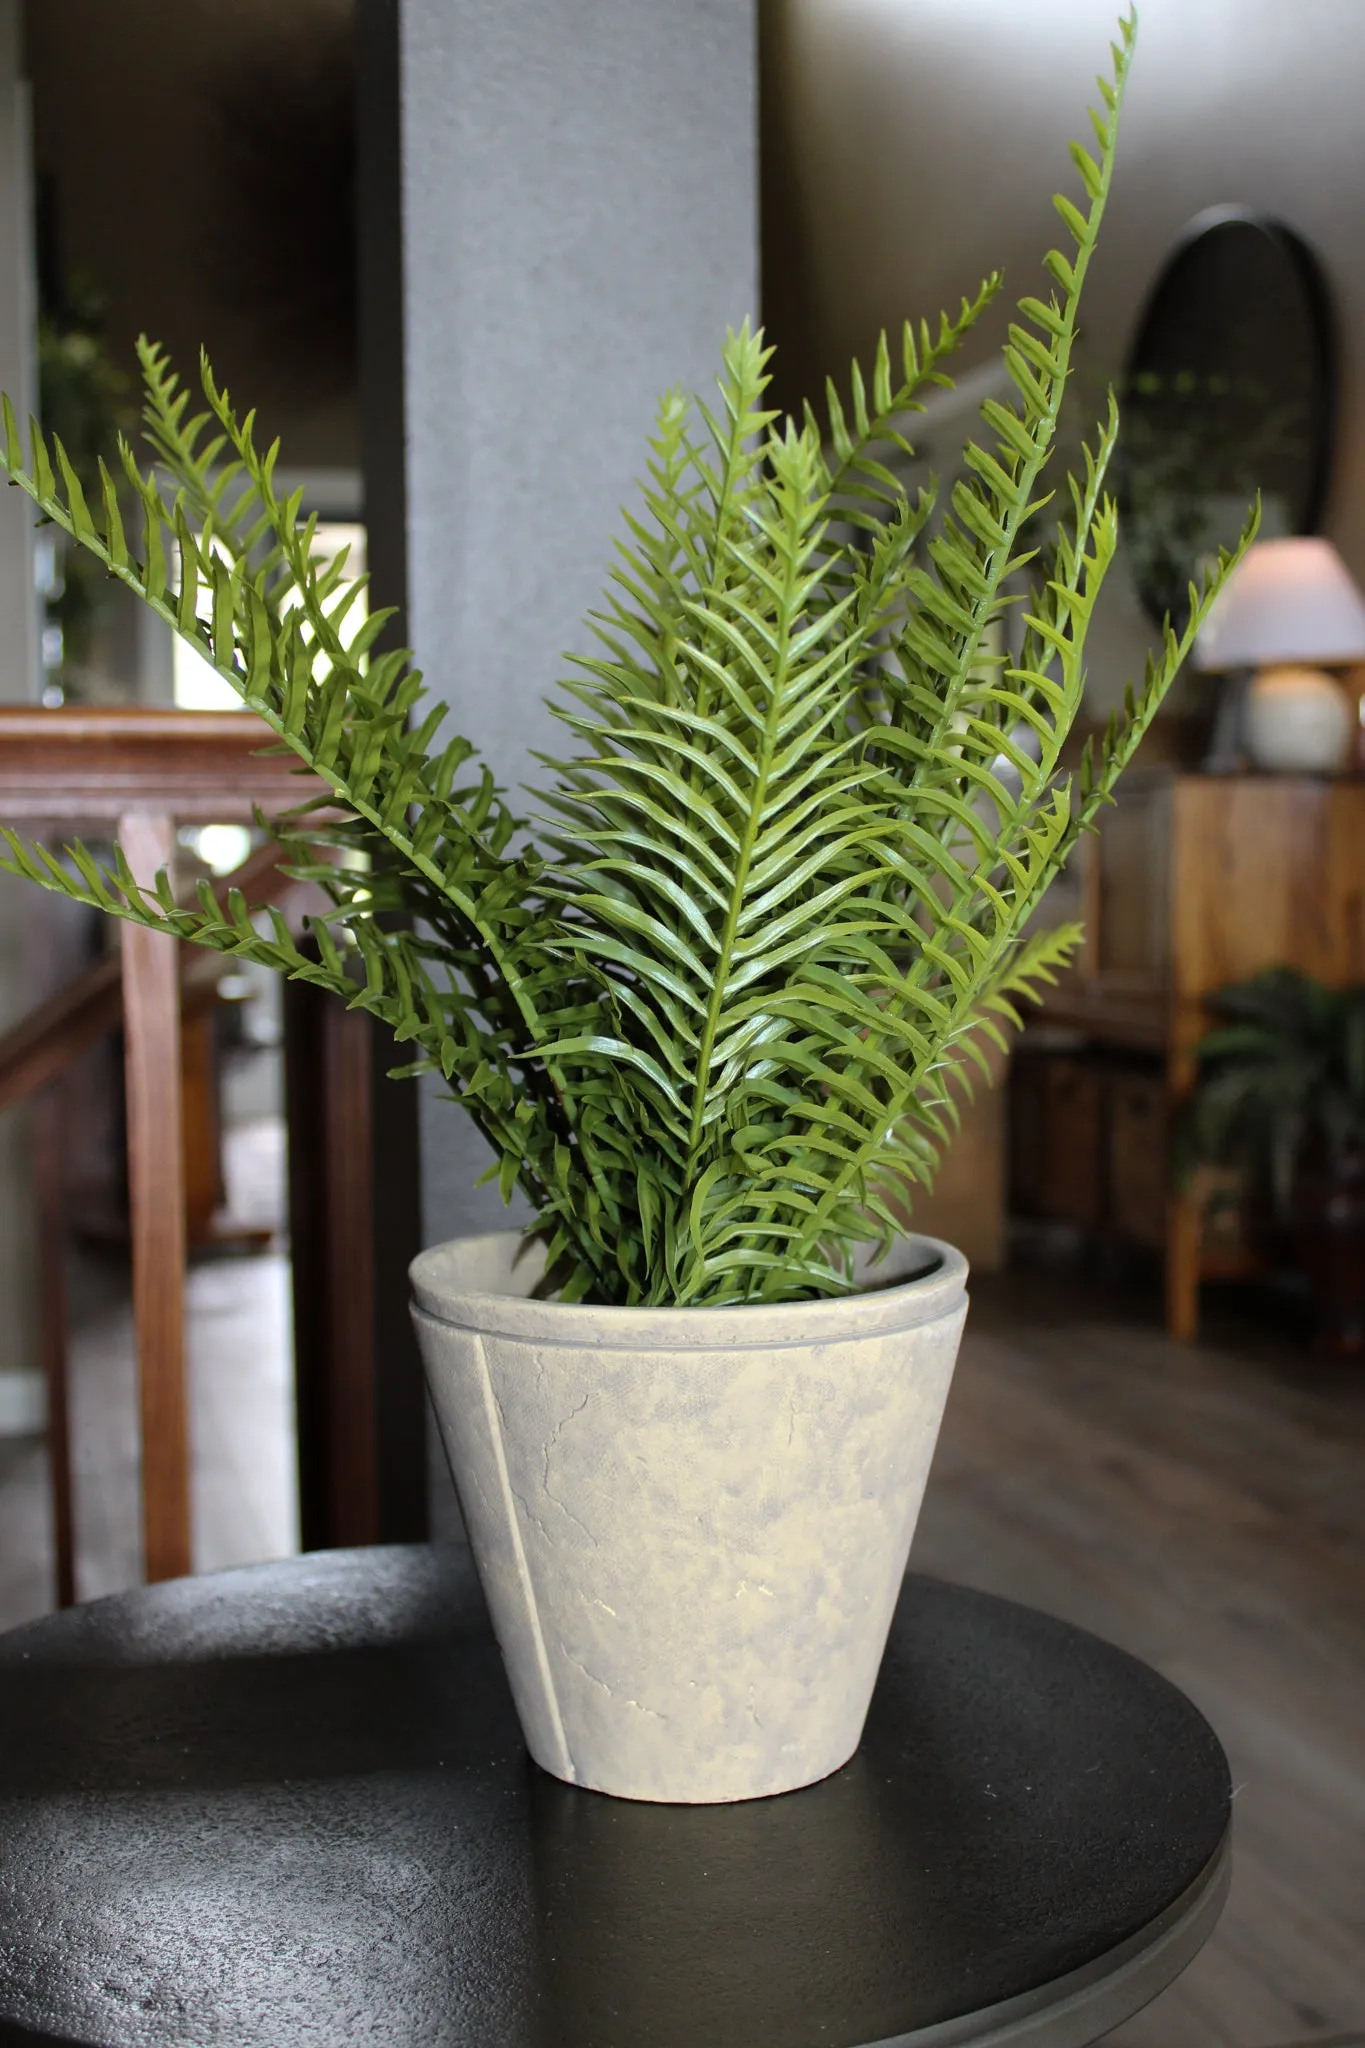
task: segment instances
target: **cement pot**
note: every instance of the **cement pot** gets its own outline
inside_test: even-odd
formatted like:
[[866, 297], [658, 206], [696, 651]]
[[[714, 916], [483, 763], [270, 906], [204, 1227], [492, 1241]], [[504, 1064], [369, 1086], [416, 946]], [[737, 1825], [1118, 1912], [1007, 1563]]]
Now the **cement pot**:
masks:
[[414, 1261], [415, 1318], [437, 1415], [524, 1733], [535, 1761], [565, 1782], [636, 1800], [712, 1803], [778, 1794], [819, 1780], [842, 1766], [858, 1746], [925, 1486], [966, 1312], [966, 1260], [935, 1239], [907, 1238], [896, 1267], [920, 1276], [840, 1300], [727, 1309], [605, 1308], [532, 1300], [544, 1255], [509, 1232], [438, 1245]]

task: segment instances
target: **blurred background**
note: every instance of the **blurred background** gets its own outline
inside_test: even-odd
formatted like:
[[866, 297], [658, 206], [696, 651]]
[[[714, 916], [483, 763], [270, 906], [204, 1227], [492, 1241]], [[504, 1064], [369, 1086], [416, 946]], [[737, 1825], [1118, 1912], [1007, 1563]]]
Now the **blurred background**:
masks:
[[[1124, 539], [1093, 630], [1080, 754], [1259, 492], [1262, 540], [1185, 669], [1100, 835], [1059, 884], [1046, 915], [1086, 918], [1085, 955], [1018, 1038], [913, 1218], [973, 1260], [975, 1302], [914, 1563], [1033, 1602], [1118, 1640], [1184, 1685], [1217, 1727], [1239, 1779], [1237, 1880], [1218, 1936], [1177, 1986], [1113, 2038], [1132, 2048], [1261, 2048], [1365, 2041], [1365, 1484], [1365, 267], [1363, 263], [1365, 14], [1350, 0], [1146, 0], [1110, 208], [1087, 298], [1063, 444], [1074, 455], [1115, 387], [1125, 418], [1115, 475]], [[1006, 289], [923, 417], [910, 482], [954, 476], [1019, 294], [1032, 291], [1115, 20], [1105, 0], [760, 0], [755, 15], [706, 0], [643, 32], [638, 69], [620, 68], [639, 0], [507, 7], [495, 33], [468, 8], [368, 0], [0, 0], [0, 383], [61, 435], [82, 475], [138, 422], [137, 335], [153, 336], [192, 381], [200, 352], [282, 446], [281, 473], [398, 622], [505, 783], [521, 780], [556, 660], [591, 600], [659, 389], [707, 377], [721, 323], [759, 311], [776, 346], [775, 396], [793, 410], [909, 316], [935, 318], [1000, 268]], [[390, 1083], [367, 1024], [246, 970], [182, 980], [169, 1046], [183, 1106], [166, 1170], [187, 1248], [185, 1350], [161, 1361], [187, 1388], [185, 1564], [199, 1571], [339, 1542], [412, 1539], [459, 1528], [405, 1327], [403, 1268], [420, 1244], [497, 1218], [469, 1141], [430, 1093]], [[164, 1478], [139, 1392], [119, 936], [0, 881], [0, 1625], [157, 1576], [147, 1505]], [[110, 821], [189, 768], [177, 714], [204, 717], [192, 819], [175, 827], [178, 882], [218, 881], [267, 854], [243, 796], [254, 773], [219, 679], [8, 496], [0, 506], [0, 702], [29, 717], [0, 731], [0, 815], [40, 823]], [[658, 129], [712, 168], [652, 217]], [[686, 90], [668, 37], [692, 39]]]

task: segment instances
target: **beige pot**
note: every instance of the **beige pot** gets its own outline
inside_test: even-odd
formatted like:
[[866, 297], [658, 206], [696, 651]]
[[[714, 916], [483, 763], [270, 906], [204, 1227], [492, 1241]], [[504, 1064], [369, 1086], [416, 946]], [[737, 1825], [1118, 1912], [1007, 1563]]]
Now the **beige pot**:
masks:
[[699, 1804], [786, 1792], [836, 1771], [857, 1748], [917, 1519], [966, 1313], [966, 1260], [936, 1239], [906, 1238], [896, 1267], [922, 1276], [840, 1300], [726, 1309], [602, 1308], [529, 1299], [544, 1267], [542, 1250], [502, 1233], [439, 1245], [414, 1261], [415, 1319], [443, 1439], [526, 1739], [536, 1762], [564, 1781], [629, 1798]]

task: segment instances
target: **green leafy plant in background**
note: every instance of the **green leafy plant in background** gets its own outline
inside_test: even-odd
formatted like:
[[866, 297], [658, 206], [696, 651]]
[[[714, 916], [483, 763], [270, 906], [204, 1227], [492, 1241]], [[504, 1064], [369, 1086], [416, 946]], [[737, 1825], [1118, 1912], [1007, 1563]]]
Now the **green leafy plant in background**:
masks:
[[785, 421], [764, 407], [769, 350], [746, 326], [727, 340], [716, 405], [666, 396], [657, 418], [639, 510], [628, 516], [590, 658], [577, 661], [556, 708], [570, 740], [522, 821], [422, 689], [407, 653], [375, 651], [385, 614], [351, 628], [359, 586], [314, 559], [314, 524], [275, 489], [275, 465], [204, 366], [197, 414], [157, 348], [141, 347], [152, 471], [121, 455], [141, 516], [130, 537], [109, 475], [93, 503], [63, 450], [34, 431], [29, 457], [7, 412], [4, 464], [42, 510], [192, 642], [329, 791], [340, 820], [304, 809], [277, 828], [300, 874], [322, 883], [332, 909], [313, 924], [316, 958], [274, 913], [178, 902], [165, 874], [150, 886], [74, 845], [62, 857], [7, 834], [10, 867], [110, 912], [324, 985], [374, 1012], [467, 1109], [492, 1146], [504, 1196], [519, 1186], [534, 1209], [563, 1298], [632, 1304], [768, 1302], [839, 1293], [853, 1286], [855, 1253], [897, 1235], [906, 1184], [926, 1184], [957, 1115], [948, 1081], [1070, 955], [1078, 929], [1025, 931], [1049, 883], [1111, 792], [1190, 646], [1218, 575], [1073, 775], [1060, 771], [1061, 748], [1082, 701], [1084, 637], [1116, 543], [1116, 511], [1102, 488], [1118, 425], [1113, 405], [1064, 494], [1066, 509], [1014, 663], [984, 653], [1011, 579], [1034, 558], [1024, 528], [1039, 510], [1076, 334], [1078, 307], [1112, 176], [1118, 107], [1135, 31], [1126, 21], [1094, 123], [1098, 154], [1073, 146], [1082, 200], [1056, 199], [1069, 247], [1047, 256], [1048, 296], [1023, 299], [1005, 351], [1014, 402], [991, 403], [932, 539], [933, 488], [909, 498], [888, 463], [909, 453], [913, 415], [999, 287], [995, 277], [952, 319], [906, 329], [817, 414]]
[[[137, 417], [132, 382], [114, 363], [105, 340], [105, 310], [102, 296], [88, 280], [78, 277], [68, 289], [60, 307], [44, 306], [38, 320], [37, 355], [40, 413], [50, 434], [60, 441], [84, 490], [98, 492], [100, 458], [113, 455], [119, 433], [133, 425]], [[68, 693], [88, 660], [110, 596], [110, 584], [98, 561], [64, 533], [60, 537], [54, 584], [47, 597], [48, 620], [61, 629], [63, 681]]]
[[1297, 1180], [1307, 1164], [1325, 1170], [1331, 1179], [1365, 1158], [1365, 987], [1330, 988], [1298, 970], [1280, 966], [1220, 990], [1208, 1005], [1219, 1021], [1196, 1046], [1197, 1076], [1177, 1133], [1177, 1160], [1185, 1175], [1197, 1164], [1235, 1169], [1279, 1224], [1293, 1223]]

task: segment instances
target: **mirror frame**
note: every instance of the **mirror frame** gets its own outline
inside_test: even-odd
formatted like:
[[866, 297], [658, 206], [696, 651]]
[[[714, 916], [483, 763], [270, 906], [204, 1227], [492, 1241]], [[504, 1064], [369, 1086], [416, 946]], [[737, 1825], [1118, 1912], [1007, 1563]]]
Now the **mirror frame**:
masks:
[[[1318, 533], [1331, 485], [1339, 417], [1340, 365], [1337, 324], [1330, 289], [1322, 265], [1310, 245], [1285, 222], [1262, 210], [1233, 205], [1216, 205], [1203, 210], [1185, 226], [1164, 259], [1143, 300], [1124, 365], [1123, 382], [1125, 392], [1142, 368], [1152, 329], [1176, 271], [1198, 242], [1232, 224], [1255, 228], [1280, 254], [1296, 278], [1312, 339], [1314, 384], [1318, 394], [1312, 450], [1298, 507], [1300, 518], [1292, 530], [1297, 534]], [[1128, 472], [1120, 466], [1118, 501], [1123, 524], [1136, 520]], [[1159, 624], [1163, 615], [1135, 575], [1134, 580], [1143, 609]], [[1120, 407], [1133, 403], [1124, 398]]]

